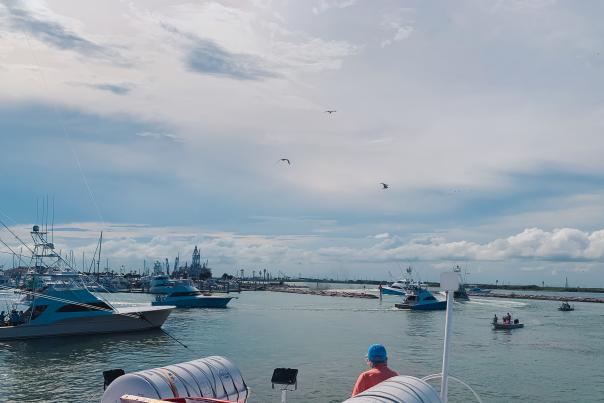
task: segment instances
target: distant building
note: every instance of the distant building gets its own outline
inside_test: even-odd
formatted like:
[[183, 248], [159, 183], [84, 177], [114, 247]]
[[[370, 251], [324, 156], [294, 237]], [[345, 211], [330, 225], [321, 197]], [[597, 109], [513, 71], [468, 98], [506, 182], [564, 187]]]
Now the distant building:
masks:
[[207, 260], [202, 263], [201, 260], [201, 255], [200, 251], [196, 245], [192, 255], [192, 262], [190, 267], [186, 262], [184, 267], [180, 267], [176, 270], [174, 270], [173, 277], [190, 278], [196, 280], [204, 280], [210, 278], [212, 275], [211, 269], [207, 266], [208, 264]]

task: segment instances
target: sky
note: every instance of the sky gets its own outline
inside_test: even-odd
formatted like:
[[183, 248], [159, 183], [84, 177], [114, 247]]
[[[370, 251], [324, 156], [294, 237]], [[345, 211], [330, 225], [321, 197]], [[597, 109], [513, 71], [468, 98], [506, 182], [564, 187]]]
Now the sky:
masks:
[[[459, 264], [468, 274], [468, 281], [557, 285], [604, 286], [604, 94], [604, 26], [600, 23], [604, 2], [543, 0], [377, 1], [333, 0], [299, 1], [120, 1], [108, 2], [0, 0], [0, 219], [24, 240], [32, 224], [42, 222], [44, 200], [54, 200], [54, 242], [64, 255], [73, 253], [86, 267], [103, 230], [103, 255], [114, 269], [136, 270], [157, 259], [189, 261], [195, 244], [216, 274], [267, 269], [272, 273], [345, 279], [395, 279], [410, 264], [423, 280], [438, 280], [439, 274]], [[1, 246], [0, 265], [11, 268], [13, 259], [7, 246]], [[14, 251], [20, 246], [5, 227], [0, 236]]]

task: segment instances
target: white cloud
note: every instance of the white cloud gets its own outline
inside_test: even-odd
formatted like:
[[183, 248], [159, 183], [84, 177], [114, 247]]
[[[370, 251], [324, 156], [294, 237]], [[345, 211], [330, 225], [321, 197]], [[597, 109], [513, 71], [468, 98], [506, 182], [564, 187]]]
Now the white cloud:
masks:
[[312, 7], [312, 12], [317, 15], [325, 12], [331, 9], [341, 9], [349, 7], [354, 5], [358, 0], [319, 0], [316, 5]]
[[414, 31], [410, 16], [414, 11], [410, 9], [401, 9], [389, 12], [384, 15], [381, 23], [382, 29], [388, 31], [392, 36], [382, 41], [380, 45], [383, 48], [392, 44], [409, 38]]
[[[367, 261], [397, 261], [412, 260], [423, 261], [446, 260], [489, 261], [521, 260], [534, 261], [602, 261], [604, 257], [604, 231], [596, 231], [591, 233], [569, 228], [556, 229], [552, 231], [546, 231], [536, 228], [529, 228], [518, 234], [488, 242], [483, 244], [464, 240], [454, 241], [448, 241], [440, 237], [427, 239], [423, 238], [404, 241], [396, 237], [386, 239], [377, 236], [373, 238], [384, 239], [380, 242], [362, 249], [345, 246], [335, 246], [318, 249], [317, 253], [326, 257], [335, 258], [347, 257]], [[529, 270], [537, 270], [534, 266]]]
[[140, 132], [136, 133], [136, 136], [146, 138], [151, 138], [156, 140], [165, 139], [176, 142], [181, 142], [182, 140], [179, 136], [173, 135], [175, 134], [166, 133], [152, 132], [147, 131], [143, 132]]

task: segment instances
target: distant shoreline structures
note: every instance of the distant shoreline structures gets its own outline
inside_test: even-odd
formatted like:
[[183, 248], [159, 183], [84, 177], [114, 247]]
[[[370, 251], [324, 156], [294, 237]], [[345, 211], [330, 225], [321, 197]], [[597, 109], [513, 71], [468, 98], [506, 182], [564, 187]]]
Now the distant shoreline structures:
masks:
[[[506, 285], [484, 284], [471, 284], [482, 289], [495, 290], [526, 291], [566, 292], [571, 293], [579, 292], [586, 293], [604, 293], [604, 288], [596, 287], [588, 287], [584, 288], [578, 287], [561, 287], [529, 285]], [[324, 283], [372, 285], [386, 284], [390, 281], [382, 280], [344, 280], [328, 279], [306, 278], [297, 278], [293, 279], [287, 279], [286, 282], [293, 283], [297, 282], [318, 283]], [[440, 283], [425, 281], [424, 284], [430, 287], [439, 287]]]

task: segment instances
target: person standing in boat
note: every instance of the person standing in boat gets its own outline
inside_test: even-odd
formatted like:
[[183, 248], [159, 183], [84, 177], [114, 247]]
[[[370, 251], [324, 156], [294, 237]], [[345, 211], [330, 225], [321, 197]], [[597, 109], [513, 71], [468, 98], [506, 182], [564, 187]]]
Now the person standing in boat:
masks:
[[360, 374], [354, 386], [352, 393], [352, 397], [392, 377], [400, 375], [395, 371], [391, 370], [387, 365], [388, 358], [386, 350], [384, 346], [380, 344], [374, 344], [369, 346], [366, 359], [368, 364], [371, 369]]

